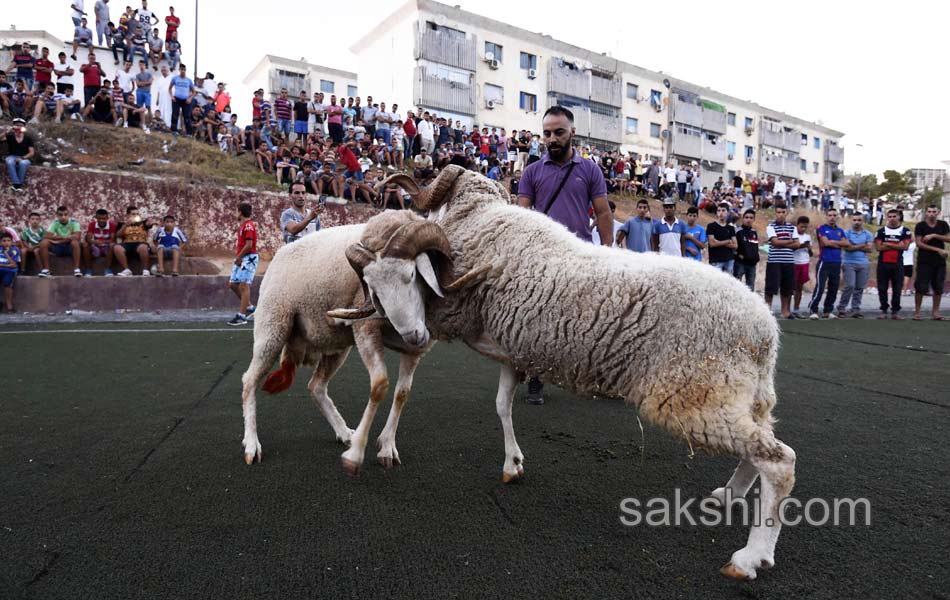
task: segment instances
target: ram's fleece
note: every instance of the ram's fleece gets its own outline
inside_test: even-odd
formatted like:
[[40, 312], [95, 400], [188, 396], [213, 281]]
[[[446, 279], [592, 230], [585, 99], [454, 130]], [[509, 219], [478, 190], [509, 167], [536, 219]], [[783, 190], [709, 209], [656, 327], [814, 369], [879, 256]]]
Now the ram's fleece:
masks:
[[[506, 442], [505, 481], [521, 475], [523, 458], [510, 425], [510, 410], [515, 384], [525, 375], [536, 375], [575, 392], [622, 397], [637, 406], [641, 416], [689, 442], [693, 448], [736, 456], [742, 460], [726, 487], [712, 493], [719, 499], [744, 496], [760, 474], [763, 515], [777, 517], [777, 503], [787, 496], [794, 483], [795, 453], [773, 435], [774, 373], [780, 336], [777, 323], [767, 306], [736, 279], [695, 261], [587, 244], [541, 213], [510, 205], [500, 184], [450, 165], [430, 187], [421, 191], [402, 175], [391, 178], [413, 193], [418, 203], [446, 233], [458, 271], [487, 270], [481, 283], [460, 294], [429, 302], [425, 323], [435, 339], [459, 339], [504, 365], [496, 404], [504, 425]], [[721, 571], [734, 578], [754, 578], [757, 568], [772, 566], [780, 523], [752, 528], [747, 547], [737, 551]]]

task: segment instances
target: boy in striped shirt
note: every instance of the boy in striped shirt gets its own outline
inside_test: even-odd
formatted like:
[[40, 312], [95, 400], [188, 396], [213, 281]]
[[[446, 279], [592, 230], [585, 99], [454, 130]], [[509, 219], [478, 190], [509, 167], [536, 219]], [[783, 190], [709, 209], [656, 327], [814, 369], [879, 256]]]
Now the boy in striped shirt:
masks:
[[796, 227], [786, 221], [787, 208], [784, 202], [778, 201], [775, 206], [775, 221], [767, 226], [767, 235], [769, 250], [766, 268], [766, 278], [764, 300], [771, 310], [773, 296], [780, 292], [781, 314], [783, 318], [793, 318], [790, 311], [791, 299], [795, 286], [794, 252], [799, 246]]

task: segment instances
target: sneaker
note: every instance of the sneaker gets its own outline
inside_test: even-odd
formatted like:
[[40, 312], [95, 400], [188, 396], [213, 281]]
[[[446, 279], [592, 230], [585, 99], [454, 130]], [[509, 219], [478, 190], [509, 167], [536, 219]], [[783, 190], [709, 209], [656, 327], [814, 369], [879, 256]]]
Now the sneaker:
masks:
[[146, 135], [150, 135], [151, 133], [151, 132], [150, 128], [146, 127], [143, 126], [143, 131]]
[[123, 128], [128, 128], [128, 124], [127, 122], [123, 122]]
[[93, 273], [91, 269], [87, 269], [84, 273], [85, 276], [88, 277], [92, 277], [93, 275]]
[[150, 271], [152, 275], [159, 275], [159, 271], [158, 266], [159, 265], [155, 264], [150, 267]]
[[164, 273], [161, 271], [156, 271], [154, 274], [154, 276], [159, 277], [164, 277]]
[[534, 405], [540, 405], [544, 404], [543, 393], [543, 384], [538, 378], [532, 377], [528, 383], [528, 392], [526, 398], [526, 403]]
[[253, 316], [252, 315], [256, 312], [256, 305], [249, 305], [246, 310], [246, 314], [249, 319]]
[[246, 325], [248, 322], [247, 318], [237, 313], [231, 320], [227, 322], [228, 325], [233, 326], [237, 326]]
[[79, 120], [80, 116], [79, 113], [73, 113], [70, 118], [72, 119], [70, 120]]
[[83, 274], [81, 270], [79, 269], [74, 269], [73, 273], [74, 277], [79, 277], [79, 278], [83, 277]]
[[114, 275], [114, 273], [110, 270], [112, 269], [105, 269], [104, 274], [105, 277], [113, 277]]
[[151, 275], [152, 274], [148, 271], [150, 270], [143, 270], [142, 272], [142, 276], [145, 277], [150, 277]]
[[128, 277], [133, 275], [132, 271], [130, 269], [126, 268], [118, 273], [119, 278], [120, 277]]
[[860, 312], [856, 311], [851, 314], [850, 313], [850, 318], [859, 319], [864, 319], [864, 315]]
[[119, 127], [122, 123], [124, 118], [120, 117], [115, 121], [115, 127]]
[[43, 269], [38, 273], [38, 277], [42, 277], [46, 278], [51, 276], [49, 269]]
[[816, 313], [811, 313], [808, 318], [811, 320], [817, 320], [820, 318], [818, 314]]
[[38, 124], [40, 123], [38, 119], [35, 117], [34, 117], [30, 119], [28, 123], [31, 124]]
[[833, 312], [831, 313], [823, 313], [821, 318], [831, 320], [838, 318], [837, 317]]

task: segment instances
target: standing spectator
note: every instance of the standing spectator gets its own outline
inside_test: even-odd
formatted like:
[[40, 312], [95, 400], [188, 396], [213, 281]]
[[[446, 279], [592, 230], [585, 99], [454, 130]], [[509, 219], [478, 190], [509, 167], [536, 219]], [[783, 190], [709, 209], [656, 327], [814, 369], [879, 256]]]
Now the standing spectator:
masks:
[[[844, 281], [844, 288], [838, 306], [838, 315], [842, 317], [863, 318], [861, 307], [863, 293], [867, 283], [869, 272], [869, 262], [867, 256], [874, 248], [874, 236], [864, 228], [865, 214], [858, 212], [851, 217], [852, 227], [845, 232], [846, 245], [842, 246], [843, 251], [842, 266], [842, 277]], [[898, 279], [896, 294], [900, 295], [900, 280]], [[899, 279], [899, 262], [896, 270]]]
[[138, 20], [141, 24], [144, 31], [147, 32], [151, 30], [153, 25], [157, 24], [158, 20], [154, 13], [147, 8], [147, 0], [142, 0], [142, 8], [137, 10], [136, 15]]
[[88, 62], [80, 66], [80, 71], [83, 75], [84, 88], [84, 105], [88, 107], [92, 99], [99, 93], [102, 86], [102, 81], [103, 73], [102, 68], [94, 53], [90, 52], [88, 56]]
[[75, 277], [82, 277], [80, 266], [81, 251], [80, 246], [80, 234], [81, 228], [78, 222], [70, 218], [68, 209], [64, 205], [57, 208], [57, 219], [51, 223], [40, 245], [40, 258], [41, 268], [38, 277], [50, 277], [50, 253], [59, 256], [72, 256], [74, 269], [73, 273]]
[[141, 216], [136, 206], [128, 206], [126, 212], [126, 221], [120, 224], [116, 233], [117, 239], [121, 239], [121, 243], [117, 243], [114, 248], [115, 258], [123, 270], [117, 275], [123, 277], [133, 276], [128, 261], [129, 256], [138, 255], [142, 266], [142, 276], [150, 276], [149, 263], [148, 229], [152, 226], [151, 222]]
[[800, 305], [804, 286], [810, 279], [810, 262], [812, 255], [812, 237], [806, 232], [811, 221], [807, 216], [803, 215], [798, 217], [796, 224], [796, 235], [798, 240], [799, 246], [794, 252], [795, 276], [795, 286], [793, 308], [793, 313], [796, 318], [803, 318], [807, 315], [800, 314]]
[[824, 294], [823, 318], [833, 319], [837, 317], [833, 311], [840, 281], [841, 265], [841, 247], [848, 245], [844, 230], [837, 226], [838, 211], [834, 207], [830, 207], [826, 212], [827, 223], [817, 229], [816, 234], [818, 238], [820, 250], [819, 259], [816, 269], [816, 286], [809, 307], [810, 314], [809, 318], [814, 320], [819, 318], [818, 311]]
[[[5, 233], [9, 234], [11, 237], [13, 247], [17, 248], [24, 256], [28, 251], [27, 246], [15, 229], [12, 227], [7, 227], [4, 223], [2, 217], [0, 217], [0, 234]], [[22, 262], [19, 263], [19, 270], [22, 272], [25, 268], [25, 257]]]
[[396, 120], [396, 115], [386, 111], [386, 106], [384, 102], [380, 102], [379, 109], [375, 114], [376, 124], [376, 130], [375, 134], [377, 138], [381, 133], [384, 143], [388, 146], [391, 142], [391, 124]]
[[222, 119], [225, 123], [230, 120], [230, 115], [224, 118], [223, 113], [231, 111], [227, 110], [231, 104], [231, 96], [226, 90], [226, 84], [222, 82], [221, 83], [217, 83], [215, 92], [212, 96], [212, 102], [217, 113], [222, 114]]
[[52, 76], [54, 67], [54, 63], [49, 60], [49, 48], [43, 47], [41, 50], [41, 57], [35, 61], [35, 77], [36, 89], [41, 91], [46, 89], [47, 85], [52, 84]]
[[97, 46], [103, 46], [103, 39], [105, 38], [108, 43], [108, 37], [106, 34], [108, 28], [107, 26], [110, 21], [110, 12], [108, 6], [109, 0], [97, 0], [94, 6], [95, 21], [97, 37]]
[[277, 130], [289, 141], [291, 129], [291, 121], [293, 117], [293, 105], [288, 98], [288, 90], [282, 87], [278, 98], [273, 102], [274, 110], [274, 114], [277, 120]]
[[[574, 115], [567, 109], [555, 104], [545, 112], [542, 123], [545, 141], [548, 151], [544, 158], [525, 169], [519, 185], [518, 204], [523, 207], [539, 210], [583, 240], [592, 242], [589, 221], [589, 209], [593, 208], [601, 244], [610, 247], [613, 243], [612, 219], [607, 198], [606, 184], [601, 171], [592, 161], [583, 160], [573, 146], [575, 134]], [[534, 404], [543, 404], [543, 385], [536, 375], [529, 380], [527, 402]]]
[[903, 295], [913, 295], [913, 282], [915, 255], [917, 248], [916, 242], [911, 238], [909, 246], [903, 253], [903, 262], [904, 290]]
[[378, 112], [378, 108], [373, 105], [373, 100], [372, 96], [367, 96], [367, 105], [361, 108], [361, 115], [367, 135], [370, 139], [375, 139], [376, 123], [376, 113]]
[[169, 6], [169, 15], [165, 18], [166, 30], [165, 39], [167, 43], [173, 39], [177, 39], [177, 32], [180, 25], [180, 19], [175, 14], [175, 10], [173, 6]]
[[[893, 209], [887, 211], [886, 225], [878, 230], [874, 244], [879, 253], [876, 276], [881, 312], [879, 319], [886, 319], [889, 307], [891, 311], [892, 319], [900, 320], [902, 279], [904, 274], [903, 269], [903, 257], [910, 246], [912, 237], [910, 231], [902, 225], [900, 211]], [[888, 285], [890, 285], [892, 294], [890, 306], [887, 299]]]
[[154, 82], [155, 93], [154, 98], [154, 112], [155, 118], [152, 122], [161, 121], [164, 123], [166, 129], [171, 127], [171, 115], [173, 110], [172, 95], [170, 90], [174, 76], [171, 75], [167, 65], [162, 65], [160, 75]]
[[[728, 205], [722, 203], [717, 207], [716, 220], [708, 225], [705, 231], [709, 246], [709, 264], [714, 267], [728, 274], [733, 274], [735, 270], [735, 261], [738, 242], [735, 227], [727, 222], [729, 211]], [[757, 248], [755, 258], [758, 258]], [[693, 210], [697, 207], [689, 207]]]
[[[698, 209], [694, 206], [689, 206], [687, 210], [686, 226], [684, 235], [685, 241], [685, 256], [702, 263], [702, 252], [707, 243], [707, 229], [697, 224], [698, 214]], [[731, 272], [731, 261], [728, 273]]]
[[310, 115], [308, 105], [308, 95], [305, 90], [301, 90], [299, 99], [293, 102], [294, 128], [295, 136], [299, 139], [305, 139], [309, 131], [309, 125]]
[[22, 262], [21, 252], [14, 244], [13, 236], [7, 230], [0, 233], [0, 285], [3, 289], [4, 308], [6, 313], [14, 313], [15, 309], [13, 303], [13, 290], [16, 278]]
[[229, 287], [239, 299], [239, 310], [234, 317], [227, 324], [234, 326], [246, 325], [257, 308], [250, 303], [250, 289], [258, 265], [257, 242], [258, 238], [256, 226], [252, 218], [252, 206], [247, 203], [240, 203], [237, 209], [237, 216], [241, 223], [239, 228], [237, 250], [229, 283]]
[[16, 75], [16, 79], [21, 79], [24, 81], [27, 91], [33, 92], [36, 62], [32, 54], [30, 44], [24, 41], [18, 50], [14, 50], [13, 58], [11, 63], [8, 68], [8, 71], [15, 71]]
[[919, 320], [923, 296], [931, 292], [933, 301], [932, 312], [933, 320], [945, 320], [939, 313], [940, 301], [945, 288], [946, 272], [946, 259], [949, 253], [945, 248], [945, 242], [950, 242], [950, 227], [946, 221], [938, 220], [941, 210], [935, 205], [931, 205], [926, 208], [925, 219], [916, 225], [914, 235], [918, 248], [917, 270], [915, 282], [915, 309], [914, 320]]
[[16, 192], [22, 191], [25, 184], [26, 173], [36, 152], [33, 138], [26, 131], [26, 122], [21, 118], [15, 118], [13, 122], [12, 130], [6, 133], [7, 155], [5, 160], [12, 190]]
[[127, 95], [131, 94], [135, 88], [135, 82], [137, 73], [132, 71], [133, 64], [129, 59], [123, 62], [123, 68], [116, 71], [115, 80], [124, 94]]
[[627, 220], [619, 230], [617, 242], [618, 246], [624, 246], [629, 250], [639, 253], [645, 253], [652, 252], [652, 238], [655, 221], [649, 216], [649, 205], [647, 199], [641, 198], [636, 202], [636, 216]]
[[794, 251], [798, 246], [798, 241], [796, 235], [796, 227], [786, 222], [787, 208], [784, 202], [777, 202], [775, 206], [775, 220], [767, 228], [767, 237], [769, 244], [769, 251], [766, 268], [766, 278], [764, 298], [771, 311], [773, 295], [780, 293], [781, 303], [781, 317], [786, 318], [793, 318], [790, 311], [791, 300], [795, 285], [794, 260]]
[[[614, 244], [619, 246], [619, 233], [624, 224], [624, 223], [616, 219], [616, 204], [612, 201], [608, 201], [612, 219]], [[596, 243], [602, 243], [596, 223], [593, 223], [591, 232], [592, 240]], [[517, 182], [514, 176], [512, 180], [517, 188]], [[512, 196], [517, 197], [517, 189], [515, 189]]]
[[756, 211], [748, 208], [743, 214], [741, 227], [736, 233], [736, 261], [734, 269], [734, 274], [740, 281], [744, 280], [750, 291], [755, 292], [756, 269], [760, 259], [758, 234], [754, 226]]
[[435, 144], [434, 136], [435, 134], [430, 115], [428, 112], [424, 112], [423, 119], [416, 124], [416, 130], [420, 140], [420, 149], [425, 148], [426, 152], [430, 154], [434, 150]]
[[685, 225], [675, 216], [676, 204], [671, 192], [669, 196], [665, 198], [662, 203], [664, 215], [663, 219], [654, 222], [652, 238], [652, 249], [664, 255], [683, 257], [685, 253]]
[[75, 28], [72, 46], [73, 50], [72, 55], [73, 60], [78, 60], [76, 54], [79, 46], [83, 46], [91, 51], [92, 47], [92, 32], [87, 26], [87, 19], [82, 17], [80, 25]]
[[676, 170], [675, 177], [678, 199], [681, 201], [685, 200], [687, 188], [687, 181], [689, 174], [685, 165], [679, 164]]
[[180, 274], [179, 268], [181, 255], [184, 246], [188, 241], [186, 236], [176, 225], [176, 218], [172, 215], [166, 215], [163, 219], [163, 226], [157, 229], [152, 239], [157, 261], [157, 269], [155, 274], [160, 277], [165, 275], [164, 261], [168, 259], [172, 260], [172, 271], [171, 276], [176, 277]]
[[319, 215], [325, 208], [325, 203], [318, 203], [313, 209], [305, 208], [306, 186], [302, 181], [296, 181], [290, 187], [290, 198], [293, 205], [281, 213], [280, 221], [284, 242], [291, 243], [305, 236], [320, 230], [321, 226]]
[[181, 54], [181, 45], [178, 39], [178, 33], [176, 31], [171, 33], [165, 44], [165, 55], [168, 66], [173, 70], [177, 69]]
[[23, 252], [23, 261], [21, 264], [21, 271], [26, 271], [28, 257], [32, 255], [37, 265], [42, 265], [40, 257], [40, 246], [45, 236], [46, 228], [41, 225], [41, 215], [34, 211], [29, 214], [27, 226], [20, 231], [21, 248]]
[[179, 115], [184, 122], [186, 131], [190, 136], [193, 132], [193, 129], [189, 107], [195, 96], [195, 85], [187, 76], [186, 64], [179, 64], [179, 75], [172, 78], [169, 87], [169, 92], [172, 97], [172, 105], [171, 128], [173, 134], [177, 134], [179, 130]]
[[325, 113], [330, 137], [334, 143], [339, 144], [343, 142], [344, 131], [342, 121], [343, 111], [341, 106], [337, 105], [337, 98], [335, 94], [330, 96], [330, 105], [325, 106]]
[[313, 99], [308, 103], [307, 108], [309, 115], [309, 131], [316, 133], [325, 134], [324, 127], [324, 113], [325, 107], [323, 103], [323, 94], [314, 92]]
[[54, 66], [53, 71], [57, 77], [57, 93], [65, 94], [67, 87], [74, 87], [74, 81], [73, 77], [75, 72], [73, 68], [65, 61], [67, 57], [64, 51], [58, 54], [58, 61]]
[[139, 61], [139, 72], [135, 76], [135, 85], [136, 89], [135, 102], [139, 107], [143, 107], [150, 111], [152, 104], [152, 95], [151, 93], [153, 81], [153, 76], [148, 70], [144, 61]]
[[113, 259], [117, 228], [116, 223], [110, 220], [108, 211], [101, 208], [96, 211], [94, 220], [89, 223], [82, 246], [82, 251], [86, 269], [85, 274], [88, 278], [93, 275], [92, 267], [93, 259], [101, 257], [105, 259], [105, 267], [104, 276], [112, 277], [111, 264]]
[[79, 26], [81, 21], [86, 14], [84, 10], [84, 0], [73, 0], [70, 7], [73, 11], [72, 15], [72, 19], [74, 26]]

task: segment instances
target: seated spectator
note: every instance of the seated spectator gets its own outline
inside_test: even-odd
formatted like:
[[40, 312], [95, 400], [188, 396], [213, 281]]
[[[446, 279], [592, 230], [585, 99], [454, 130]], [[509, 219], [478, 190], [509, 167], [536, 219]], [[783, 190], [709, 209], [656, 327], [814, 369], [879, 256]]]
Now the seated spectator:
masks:
[[328, 160], [323, 165], [316, 179], [317, 191], [321, 197], [326, 196], [328, 191], [335, 197], [343, 198], [343, 188], [344, 180], [342, 176], [337, 173], [335, 163]]
[[29, 123], [37, 125], [40, 121], [40, 116], [50, 120], [54, 119], [57, 114], [58, 103], [61, 96], [56, 94], [54, 85], [52, 83], [45, 85], [45, 88], [35, 101], [33, 112], [33, 116]]
[[74, 60], [78, 60], [76, 55], [78, 47], [81, 46], [90, 49], [92, 48], [92, 32], [87, 26], [87, 22], [86, 18], [82, 18], [80, 24], [74, 28], [74, 37], [72, 45], [72, 53], [71, 58]]
[[14, 88], [6, 93], [6, 101], [9, 114], [15, 119], [25, 119], [30, 116], [35, 99], [33, 94], [26, 86], [25, 80], [17, 78]]
[[12, 235], [7, 230], [0, 233], [0, 286], [3, 290], [4, 308], [6, 313], [12, 313], [16, 311], [13, 304], [13, 290], [17, 274], [19, 270], [22, 261], [20, 251], [14, 244]]
[[72, 85], [67, 85], [62, 94], [56, 94], [57, 102], [56, 113], [55, 118], [57, 123], [61, 123], [65, 115], [69, 115], [72, 120], [82, 120], [81, 109], [81, 101], [77, 98], [73, 96], [74, 91]]
[[124, 128], [141, 128], [145, 134], [149, 134], [150, 114], [148, 105], [140, 105], [136, 102], [132, 100], [130, 95], [129, 101], [124, 104], [122, 108], [122, 118]]
[[143, 25], [137, 21], [133, 21], [133, 24], [130, 24], [131, 33], [130, 38], [130, 43], [131, 47], [129, 57], [134, 61], [136, 55], [140, 55], [144, 61], [148, 64], [149, 55], [147, 49], [148, 40]]
[[425, 181], [433, 177], [433, 162], [431, 157], [429, 156], [425, 147], [423, 147], [414, 159], [414, 163], [413, 176], [421, 182]]
[[159, 29], [155, 28], [152, 35], [148, 41], [149, 53], [149, 57], [152, 63], [153, 70], [158, 71], [158, 64], [164, 59], [164, 43], [159, 33]]
[[25, 271], [27, 267], [27, 258], [32, 255], [37, 265], [41, 265], [40, 256], [40, 244], [45, 236], [46, 230], [41, 224], [41, 215], [35, 211], [30, 213], [27, 226], [22, 229], [20, 233], [20, 245], [23, 258], [21, 265], [21, 270]]
[[113, 123], [118, 121], [118, 114], [114, 104], [112, 95], [108, 87], [103, 86], [98, 93], [94, 95], [90, 102], [86, 106], [81, 113], [84, 119], [92, 118], [94, 122], [105, 123]]
[[107, 25], [107, 34], [111, 42], [111, 47], [113, 54], [115, 65], [119, 65], [118, 51], [121, 50], [123, 55], [123, 61], [127, 61], [129, 57], [129, 51], [125, 35], [125, 33], [115, 26], [114, 22], [109, 22]]
[[256, 161], [259, 169], [262, 173], [269, 174], [273, 172], [274, 166], [272, 154], [270, 150], [270, 146], [267, 141], [262, 139], [258, 145], [255, 154]]
[[59, 256], [71, 256], [73, 260], [73, 273], [75, 277], [82, 277], [80, 266], [81, 251], [80, 244], [80, 224], [75, 220], [70, 218], [68, 209], [64, 206], [59, 206], [56, 213], [57, 218], [51, 223], [40, 244], [40, 258], [41, 268], [38, 277], [50, 277], [50, 253]]
[[152, 227], [152, 223], [141, 216], [137, 207], [129, 206], [126, 211], [126, 221], [119, 224], [116, 235], [118, 242], [114, 248], [115, 257], [122, 269], [117, 275], [124, 277], [133, 275], [128, 262], [128, 256], [137, 254], [142, 264], [142, 276], [150, 276], [149, 268], [150, 262], [149, 258], [148, 229]]
[[217, 143], [221, 152], [229, 153], [233, 150], [234, 140], [227, 125], [221, 124], [218, 128], [217, 139]]
[[170, 133], [170, 130], [168, 126], [165, 122], [162, 113], [160, 109], [155, 109], [153, 117], [150, 121], [150, 130], [165, 133]]
[[82, 253], [86, 267], [85, 276], [89, 277], [93, 275], [92, 268], [93, 259], [101, 257], [105, 259], [105, 266], [104, 275], [108, 277], [114, 276], [111, 269], [117, 230], [116, 223], [110, 220], [108, 211], [100, 208], [96, 211], [94, 220], [89, 223], [82, 246]]
[[7, 80], [7, 76], [4, 71], [0, 71], [0, 113], [4, 116], [11, 117], [10, 113], [9, 98], [14, 89]]
[[165, 274], [164, 260], [171, 258], [172, 262], [172, 277], [179, 277], [179, 267], [181, 254], [184, 246], [188, 241], [186, 236], [176, 225], [176, 218], [172, 215], [166, 215], [163, 220], [163, 227], [157, 229], [153, 237], [153, 241], [158, 265], [156, 275], [160, 277]]
[[[3, 220], [2, 216], [0, 216], [0, 234], [7, 233], [12, 237], [14, 247], [17, 247], [23, 255], [23, 243], [21, 237], [14, 228], [6, 226]], [[24, 268], [23, 263], [19, 263], [21, 272]]]
[[26, 131], [26, 123], [22, 118], [14, 119], [12, 129], [6, 133], [7, 155], [5, 160], [12, 190], [18, 193], [24, 189], [26, 173], [36, 152], [33, 139]]

